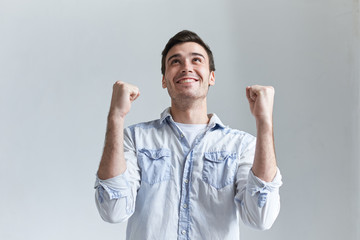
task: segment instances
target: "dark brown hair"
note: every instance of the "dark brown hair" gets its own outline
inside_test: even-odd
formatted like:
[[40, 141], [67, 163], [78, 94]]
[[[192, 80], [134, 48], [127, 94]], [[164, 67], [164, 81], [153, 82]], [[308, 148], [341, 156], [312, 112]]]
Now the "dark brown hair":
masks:
[[206, 51], [209, 58], [209, 65], [210, 71], [215, 71], [215, 67], [214, 60], [212, 52], [207, 44], [205, 44], [201, 38], [195, 33], [187, 30], [184, 30], [179, 32], [170, 39], [162, 52], [161, 69], [162, 74], [164, 75], [165, 73], [165, 59], [167, 54], [172, 47], [178, 44], [184, 43], [187, 42], [193, 42], [197, 43], [203, 47]]

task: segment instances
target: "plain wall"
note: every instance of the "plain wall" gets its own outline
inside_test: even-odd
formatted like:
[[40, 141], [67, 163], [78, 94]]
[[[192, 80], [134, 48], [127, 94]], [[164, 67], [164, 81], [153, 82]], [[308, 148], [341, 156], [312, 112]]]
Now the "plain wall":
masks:
[[254, 84], [273, 85], [276, 90], [274, 117], [277, 158], [283, 177], [284, 184], [280, 191], [282, 204], [281, 212], [272, 229], [264, 232], [253, 230], [241, 225], [241, 239], [296, 240], [340, 239], [353, 240], [360, 239], [360, 221], [359, 106], [359, 68], [359, 0], [298, 0], [222, 1], [206, 0], [162, 1], [158, 0], [96, 1], [91, 0], [65, 1], [36, 0], [30, 1], [0, 0], [0, 180], [1, 184], [0, 205], [0, 239], [36, 239], [40, 240], [75, 239], [125, 239], [126, 223], [110, 224], [102, 221], [95, 206], [93, 185], [103, 146], [107, 116], [113, 83], [119, 79], [138, 85], [142, 95], [134, 104], [126, 121], [126, 125], [158, 118], [161, 111], [170, 104], [167, 92], [161, 88], [160, 56], [162, 50], [169, 38], [180, 30], [187, 29], [197, 32], [210, 46], [215, 56], [216, 84], [210, 90], [208, 98], [208, 112], [216, 112], [226, 125], [256, 134], [254, 119], [250, 113], [245, 95], [245, 86]]

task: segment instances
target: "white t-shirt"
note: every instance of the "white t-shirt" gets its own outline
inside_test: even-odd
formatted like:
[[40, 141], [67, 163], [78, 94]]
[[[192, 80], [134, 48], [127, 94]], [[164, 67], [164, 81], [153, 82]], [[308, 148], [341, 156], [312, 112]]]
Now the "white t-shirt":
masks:
[[207, 124], [187, 124], [175, 122], [176, 124], [182, 131], [190, 146], [192, 146], [193, 143], [195, 139], [198, 135], [202, 133], [206, 130]]

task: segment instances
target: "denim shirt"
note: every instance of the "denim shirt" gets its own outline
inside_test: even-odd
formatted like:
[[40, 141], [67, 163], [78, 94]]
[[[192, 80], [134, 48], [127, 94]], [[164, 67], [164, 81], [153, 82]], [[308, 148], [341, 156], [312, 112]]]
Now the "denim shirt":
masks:
[[255, 176], [251, 170], [254, 157], [256, 138], [249, 134], [242, 131], [232, 129], [224, 125], [215, 114], [209, 114], [210, 120], [205, 132], [197, 136], [191, 147], [181, 131], [175, 124], [168, 108], [161, 114], [161, 118], [154, 121], [132, 125], [124, 130], [124, 153], [127, 164], [127, 168], [124, 173], [111, 179], [103, 180], [96, 178], [96, 204], [101, 216], [105, 221], [113, 223], [128, 220], [127, 231], [127, 239], [182, 240], [188, 239], [225, 240], [239, 239], [239, 217], [247, 225], [263, 230], [271, 227], [279, 213], [280, 205], [279, 188], [282, 184], [279, 168], [273, 182], [265, 182]]

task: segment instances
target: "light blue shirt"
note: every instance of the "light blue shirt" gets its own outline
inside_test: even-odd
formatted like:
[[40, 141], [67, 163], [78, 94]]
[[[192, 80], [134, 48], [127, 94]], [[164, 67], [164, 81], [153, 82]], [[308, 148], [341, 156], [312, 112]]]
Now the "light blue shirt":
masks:
[[263, 230], [271, 227], [279, 213], [280, 205], [279, 188], [282, 184], [279, 168], [273, 182], [265, 182], [255, 176], [251, 170], [254, 157], [256, 138], [249, 134], [242, 131], [232, 129], [224, 125], [215, 114], [209, 114], [210, 120], [205, 132], [196, 137], [191, 147], [179, 127], [175, 124], [168, 108], [161, 114], [161, 118], [154, 121], [132, 125], [124, 130], [124, 153], [127, 164], [127, 169], [123, 174], [107, 180], [96, 179], [96, 202], [100, 215], [105, 221], [113, 223], [128, 220], [127, 231], [127, 239], [136, 240], [171, 240], [175, 239], [182, 240], [212, 240], [230, 240], [239, 239], [239, 217], [247, 225]]

